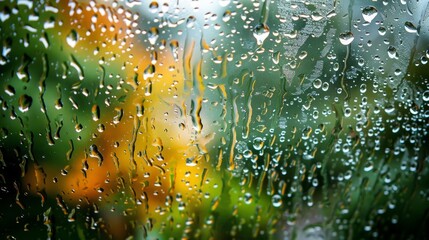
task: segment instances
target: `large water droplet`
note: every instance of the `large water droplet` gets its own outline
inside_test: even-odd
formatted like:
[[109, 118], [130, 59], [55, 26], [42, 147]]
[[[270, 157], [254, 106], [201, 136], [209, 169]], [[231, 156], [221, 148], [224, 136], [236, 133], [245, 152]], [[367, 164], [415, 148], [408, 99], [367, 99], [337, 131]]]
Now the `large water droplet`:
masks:
[[387, 30], [385, 27], [381, 26], [380, 28], [379, 26], [378, 33], [381, 35], [379, 36], [384, 36], [386, 34]]
[[339, 39], [341, 43], [341, 44], [346, 45], [348, 45], [352, 43], [354, 39], [354, 35], [350, 32], [344, 32], [346, 33], [342, 33], [339, 35]]
[[417, 31], [417, 30], [416, 26], [412, 23], [408, 21], [406, 22], [405, 22], [404, 26], [406, 31], [410, 33], [416, 33]]
[[282, 204], [282, 199], [280, 195], [276, 194], [272, 196], [272, 203], [274, 207], [280, 207]]
[[151, 2], [149, 6], [149, 10], [153, 13], [157, 12], [158, 10], [159, 5], [158, 2], [154, 1], [152, 2]]
[[393, 46], [389, 46], [388, 51], [388, 56], [393, 59], [396, 58], [398, 58], [398, 56], [396, 48]]
[[21, 112], [25, 112], [28, 111], [32, 104], [32, 98], [29, 96], [25, 94], [23, 95], [19, 98], [19, 109]]
[[253, 31], [253, 35], [257, 41], [257, 42], [258, 45], [262, 45], [265, 39], [269, 36], [270, 31], [269, 26], [263, 23], [260, 23], [256, 25]]
[[231, 18], [231, 11], [228, 10], [224, 12], [222, 19], [224, 22], [228, 22]]
[[244, 202], [247, 204], [251, 204], [253, 200], [253, 198], [251, 194], [250, 193], [246, 193], [244, 197]]
[[377, 16], [378, 12], [378, 10], [373, 6], [366, 6], [362, 11], [362, 15], [364, 19], [366, 22], [370, 22]]
[[100, 118], [100, 109], [98, 105], [93, 105], [92, 110], [92, 117], [93, 121], [98, 121]]
[[429, 100], [429, 90], [426, 90], [423, 94], [423, 101], [428, 102]]
[[158, 33], [159, 35], [158, 29], [156, 27], [152, 27], [149, 32], [148, 35], [148, 39], [151, 45], [154, 45], [156, 42], [159, 36]]
[[187, 27], [190, 28], [194, 27], [196, 20], [197, 19], [193, 16], [189, 16], [186, 23]]
[[179, 49], [179, 42], [176, 40], [172, 40], [170, 44], [171, 49], [173, 56], [174, 60], [177, 62], [179, 59], [179, 54], [178, 56], [179, 52], [178, 53]]
[[146, 80], [146, 79], [154, 77], [155, 71], [155, 65], [151, 64], [149, 64], [144, 71], [143, 78], [144, 76], [144, 80]]
[[73, 29], [72, 29], [70, 33], [67, 35], [66, 40], [68, 45], [73, 48], [77, 45], [79, 38], [79, 36], [77, 32]]
[[253, 146], [255, 150], [259, 150], [263, 148], [262, 147], [264, 146], [264, 140], [260, 137], [256, 137], [253, 141]]
[[313, 82], [313, 84], [314, 88], [319, 89], [322, 85], [322, 81], [319, 79], [315, 79]]

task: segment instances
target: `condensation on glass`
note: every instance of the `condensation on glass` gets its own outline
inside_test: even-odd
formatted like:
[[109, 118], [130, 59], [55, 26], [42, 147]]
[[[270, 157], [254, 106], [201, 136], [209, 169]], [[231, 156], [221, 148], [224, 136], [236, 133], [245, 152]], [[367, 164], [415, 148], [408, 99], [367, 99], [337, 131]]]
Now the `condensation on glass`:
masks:
[[0, 167], [1, 239], [51, 238], [176, 239], [349, 239], [394, 238], [421, 239], [429, 237], [426, 230], [429, 223], [429, 86], [427, 66], [429, 55], [429, 12], [427, 0], [396, 1], [306, 1], [290, 0], [216, 1], [188, 0], [166, 1], [17, 1], [0, 2], [0, 80]]

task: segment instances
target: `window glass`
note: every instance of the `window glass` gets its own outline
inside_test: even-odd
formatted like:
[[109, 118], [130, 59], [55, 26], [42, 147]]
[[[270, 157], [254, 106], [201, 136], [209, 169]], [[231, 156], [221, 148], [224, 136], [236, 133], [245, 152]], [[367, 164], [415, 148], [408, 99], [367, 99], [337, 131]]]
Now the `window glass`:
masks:
[[105, 0], [35, 1], [0, 1], [0, 204], [1, 239], [252, 239], [426, 239], [429, 221], [429, 74], [427, 66], [429, 55], [429, 0], [354, 0], [350, 1], [300, 0], [227, 0], [213, 1], [191, 0], [163, 1]]

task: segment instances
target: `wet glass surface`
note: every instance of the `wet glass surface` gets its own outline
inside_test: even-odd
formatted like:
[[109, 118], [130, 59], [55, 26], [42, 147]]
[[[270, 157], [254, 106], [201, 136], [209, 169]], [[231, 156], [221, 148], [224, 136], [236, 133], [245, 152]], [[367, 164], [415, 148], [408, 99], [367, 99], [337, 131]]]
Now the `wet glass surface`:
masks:
[[0, 106], [0, 222], [2, 239], [252, 239], [426, 239], [429, 225], [429, 79], [428, 64], [429, 52], [429, 1], [363, 1], [286, 0], [282, 1], [202, 1], [188, 0], [166, 1], [17, 1], [0, 2]]

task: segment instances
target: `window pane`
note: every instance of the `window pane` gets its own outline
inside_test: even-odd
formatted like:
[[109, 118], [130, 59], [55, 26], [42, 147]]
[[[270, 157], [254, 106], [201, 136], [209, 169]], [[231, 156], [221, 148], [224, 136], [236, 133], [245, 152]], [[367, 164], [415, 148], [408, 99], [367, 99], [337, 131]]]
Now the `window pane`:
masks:
[[0, 212], [1, 237], [7, 239], [71, 238], [156, 239], [180, 238], [187, 239], [372, 239], [428, 239], [429, 195], [428, 145], [429, 137], [429, 86], [427, 66], [429, 56], [428, 1], [323, 1], [274, 0], [222, 1], [179, 0], [175, 1], [19, 1], [0, 2], [0, 74], [3, 91], [0, 91], [0, 202], [4, 209]]

